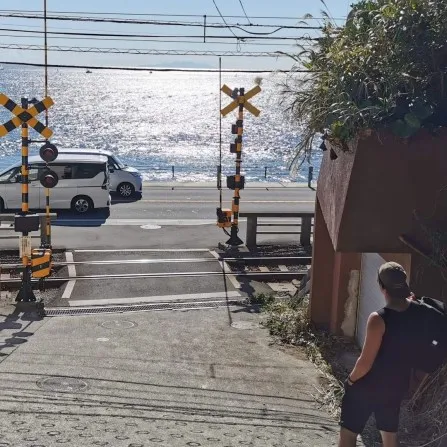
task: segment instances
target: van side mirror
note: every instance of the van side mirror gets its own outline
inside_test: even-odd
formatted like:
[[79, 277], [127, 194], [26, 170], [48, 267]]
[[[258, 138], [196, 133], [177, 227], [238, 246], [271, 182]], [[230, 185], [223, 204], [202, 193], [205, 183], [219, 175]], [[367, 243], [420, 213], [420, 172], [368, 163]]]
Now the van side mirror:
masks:
[[22, 176], [21, 174], [17, 174], [15, 177], [15, 182], [17, 183], [21, 183], [22, 181]]
[[114, 169], [113, 168], [109, 168], [109, 173], [113, 173], [114, 171]]

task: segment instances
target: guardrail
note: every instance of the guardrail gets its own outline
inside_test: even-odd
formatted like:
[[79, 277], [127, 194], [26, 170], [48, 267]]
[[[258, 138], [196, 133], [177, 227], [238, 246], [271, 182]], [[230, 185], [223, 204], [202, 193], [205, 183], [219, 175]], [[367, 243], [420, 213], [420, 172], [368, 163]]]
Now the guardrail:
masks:
[[[247, 175], [257, 175], [257, 177], [262, 177], [266, 180], [270, 177], [287, 177], [291, 174], [287, 171], [276, 171], [274, 167], [268, 166], [249, 166], [247, 167], [243, 167], [242, 171]], [[190, 170], [174, 165], [167, 167], [153, 167], [149, 165], [145, 165], [136, 163], [131, 165], [142, 172], [157, 172], [170, 173], [173, 180], [175, 179], [177, 173], [192, 173]], [[311, 187], [314, 175], [314, 166], [308, 166], [307, 178], [309, 187]], [[218, 177], [222, 172], [222, 167], [217, 165], [216, 170]], [[231, 172], [232, 167], [224, 168]]]
[[[272, 234], [295, 235], [300, 235], [300, 244], [305, 247], [311, 245], [311, 239], [313, 232], [313, 224], [314, 212], [241, 212], [240, 217], [247, 217], [247, 223], [246, 246], [252, 248], [257, 246], [257, 234]], [[285, 222], [258, 222], [258, 218], [297, 218], [301, 221]], [[271, 230], [259, 231], [257, 227], [294, 227], [299, 229], [294, 231], [286, 230], [288, 231]]]

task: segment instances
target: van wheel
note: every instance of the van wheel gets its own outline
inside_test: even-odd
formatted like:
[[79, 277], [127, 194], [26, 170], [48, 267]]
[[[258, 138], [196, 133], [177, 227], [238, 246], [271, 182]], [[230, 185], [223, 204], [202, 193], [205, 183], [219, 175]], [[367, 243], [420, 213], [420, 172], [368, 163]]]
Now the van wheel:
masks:
[[85, 196], [76, 196], [72, 201], [71, 206], [72, 210], [78, 214], [84, 214], [93, 209], [93, 203], [91, 199], [89, 197]]
[[128, 198], [134, 196], [135, 192], [135, 190], [134, 186], [130, 183], [125, 182], [121, 184], [117, 187], [117, 191], [120, 197], [124, 198]]

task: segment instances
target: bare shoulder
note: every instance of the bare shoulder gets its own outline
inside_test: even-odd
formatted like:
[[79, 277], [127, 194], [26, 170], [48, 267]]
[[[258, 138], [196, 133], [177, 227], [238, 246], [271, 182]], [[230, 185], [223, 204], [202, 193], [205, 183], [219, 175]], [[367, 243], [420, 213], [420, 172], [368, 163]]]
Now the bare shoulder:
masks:
[[372, 312], [374, 313], [371, 313], [368, 319], [367, 326], [369, 329], [378, 331], [381, 330], [385, 330], [385, 323], [381, 316], [376, 312]]

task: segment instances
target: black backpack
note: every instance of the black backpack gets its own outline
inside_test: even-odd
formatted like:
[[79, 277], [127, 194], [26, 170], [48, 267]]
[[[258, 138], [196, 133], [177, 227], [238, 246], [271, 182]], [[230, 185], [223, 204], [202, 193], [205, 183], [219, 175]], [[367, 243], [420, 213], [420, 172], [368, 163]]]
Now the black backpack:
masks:
[[428, 373], [432, 373], [447, 361], [447, 310], [446, 306], [443, 302], [429, 297], [422, 297], [416, 301], [419, 308], [417, 319], [417, 330], [414, 353], [412, 361], [412, 366], [416, 369]]

